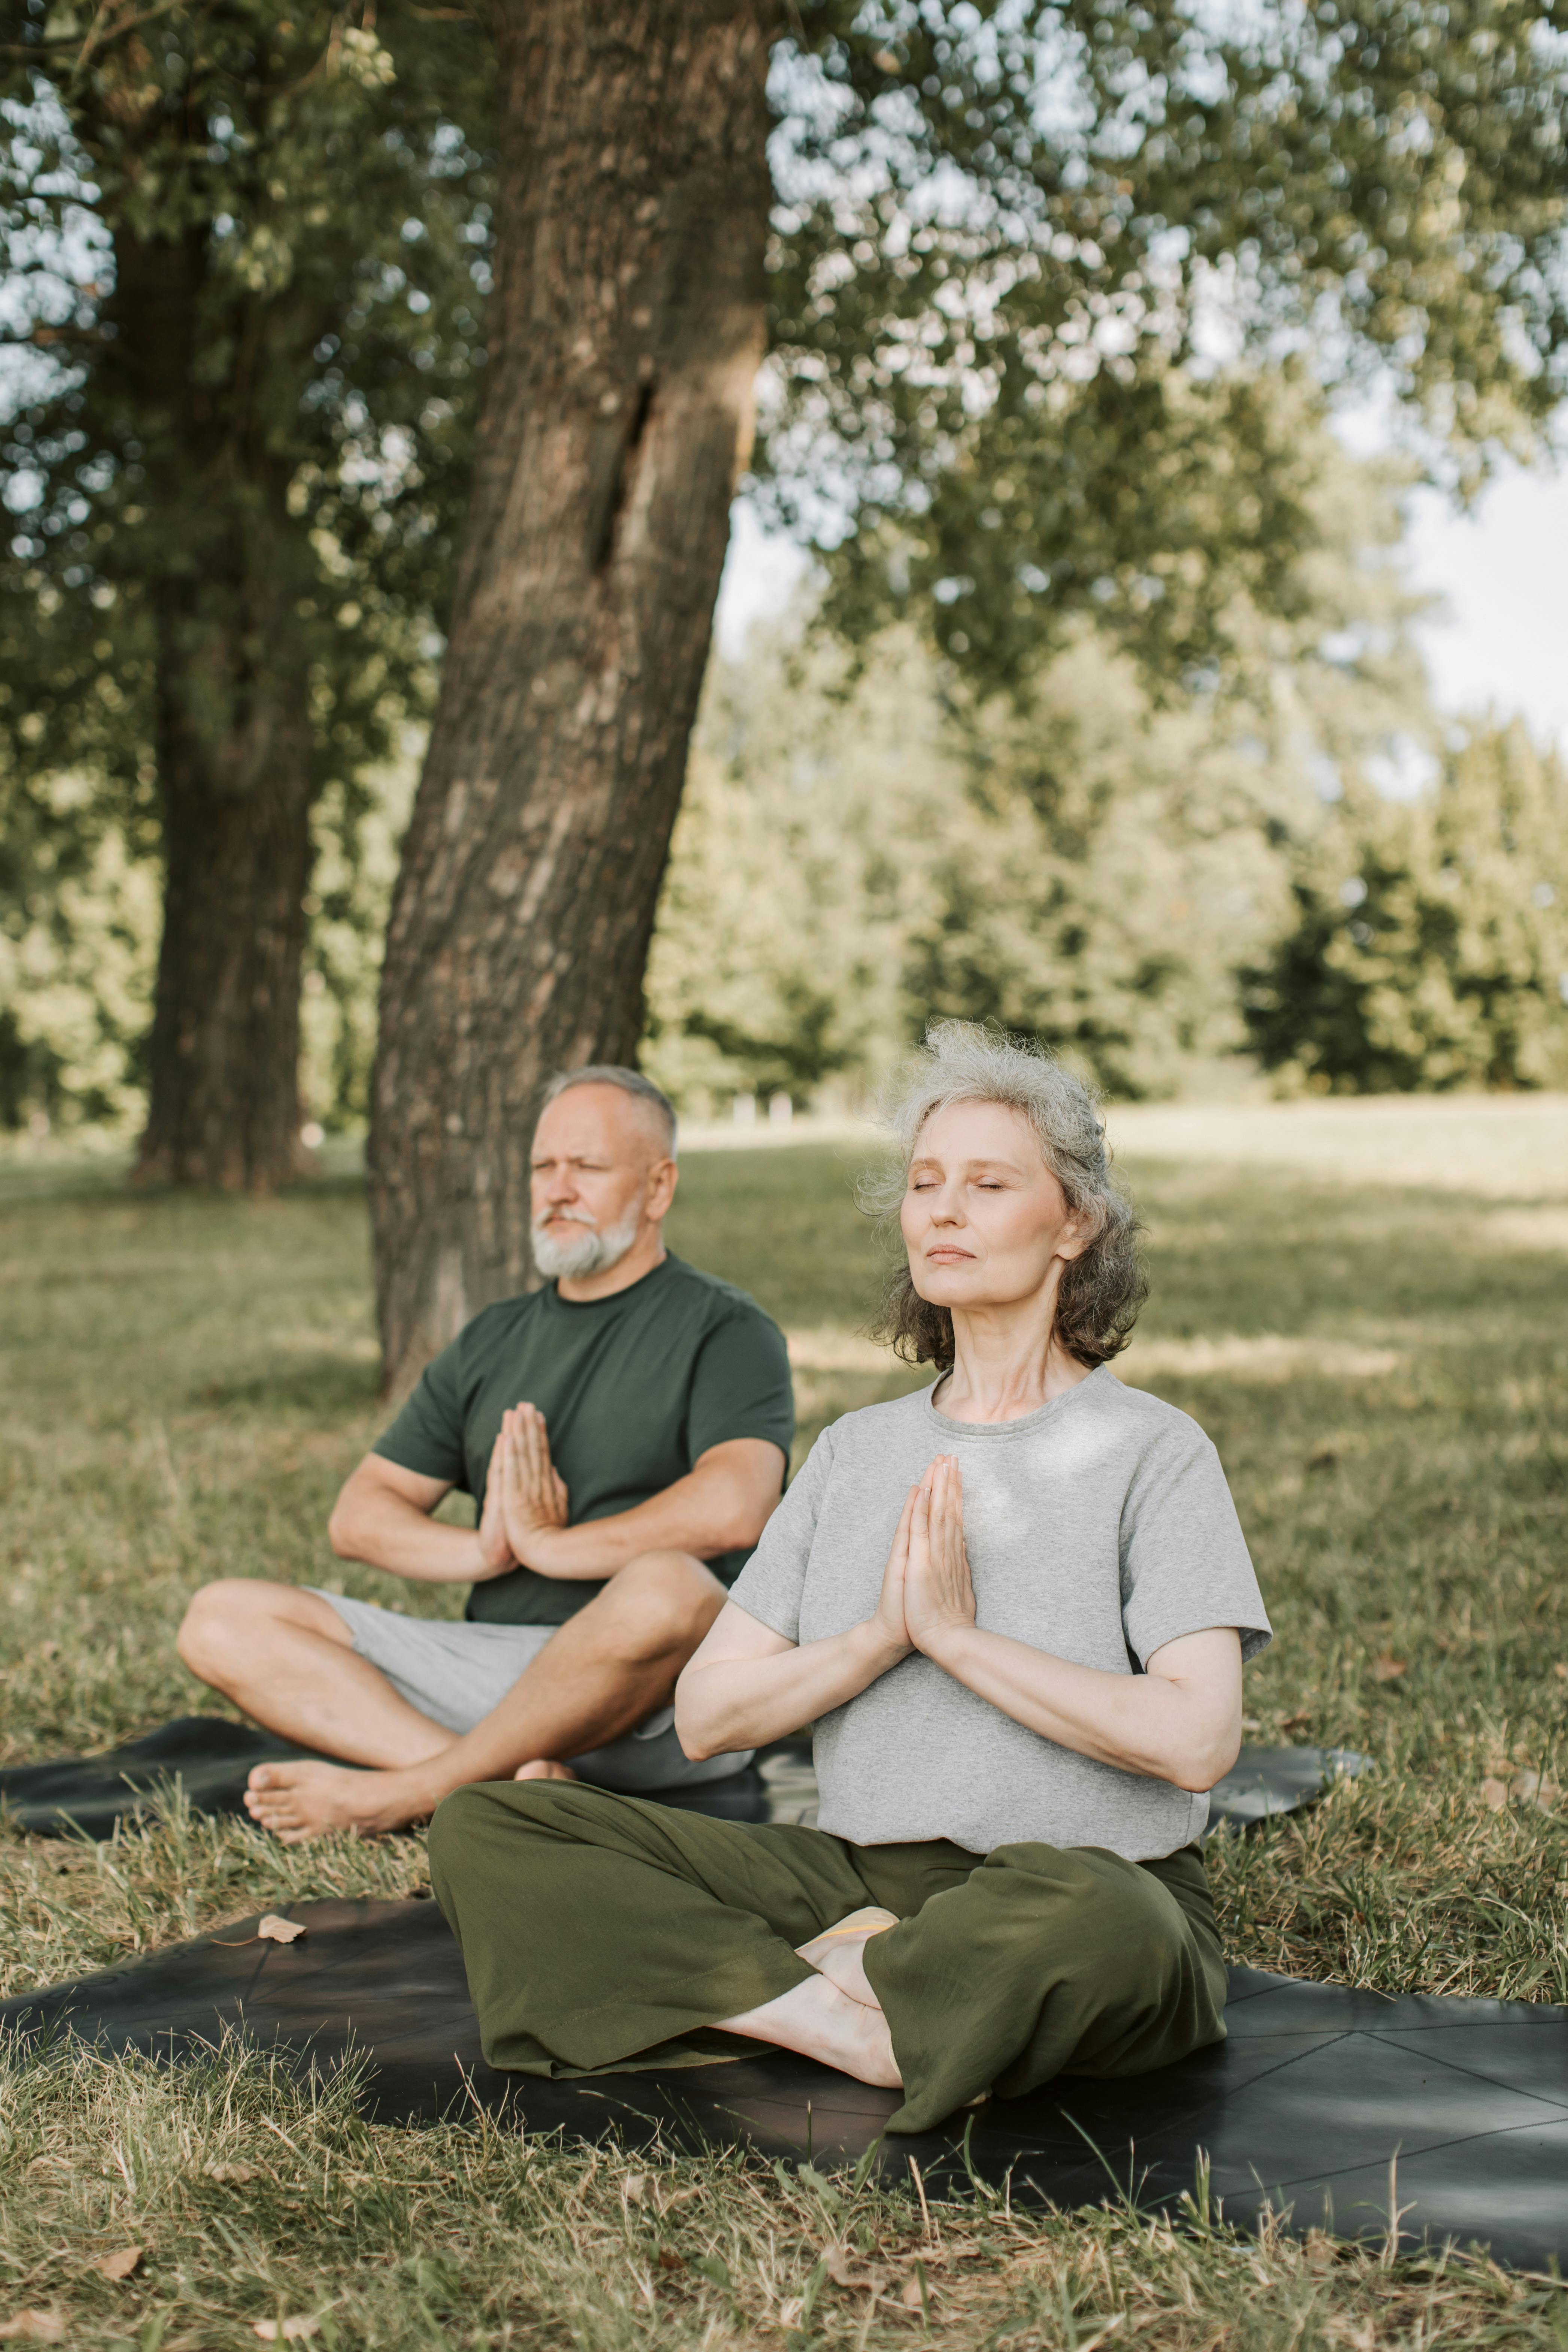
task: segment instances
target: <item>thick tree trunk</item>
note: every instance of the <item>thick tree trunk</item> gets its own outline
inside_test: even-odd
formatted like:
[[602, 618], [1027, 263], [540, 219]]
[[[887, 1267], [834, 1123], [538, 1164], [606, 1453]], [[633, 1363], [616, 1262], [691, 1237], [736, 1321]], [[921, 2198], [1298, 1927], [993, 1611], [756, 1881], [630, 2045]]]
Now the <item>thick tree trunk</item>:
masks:
[[442, 693], [395, 895], [384, 970], [370, 1151], [379, 1307], [387, 1382], [397, 1388], [478, 1308], [528, 1278], [528, 1149], [541, 1082], [561, 1066], [635, 1058], [641, 1027], [643, 970], [708, 647], [734, 480], [746, 457], [763, 332], [763, 257], [768, 210], [765, 81], [773, 0], [496, 0], [503, 125], [489, 380]]
[[277, 606], [279, 583], [262, 574], [222, 590], [205, 577], [200, 599], [170, 594], [159, 620], [159, 762], [164, 820], [165, 878], [163, 929], [149, 1055], [149, 1110], [137, 1170], [143, 1179], [252, 1191], [267, 1191], [302, 1172], [298, 1075], [304, 902], [311, 859], [312, 749], [307, 667]]
[[205, 224], [180, 238], [117, 238], [113, 361], [145, 431], [146, 504], [162, 520], [166, 560], [150, 592], [155, 635], [157, 752], [165, 860], [163, 922], [149, 1051], [149, 1109], [136, 1171], [146, 1181], [266, 1191], [302, 1172], [298, 1084], [299, 1016], [315, 761], [310, 722], [309, 645], [296, 609], [314, 583], [310, 551], [288, 509], [289, 464], [274, 451], [266, 423], [269, 400], [298, 398], [310, 342], [310, 323], [289, 319], [282, 333], [255, 315], [239, 321], [234, 381], [214, 387], [194, 362], [198, 316], [211, 298]]

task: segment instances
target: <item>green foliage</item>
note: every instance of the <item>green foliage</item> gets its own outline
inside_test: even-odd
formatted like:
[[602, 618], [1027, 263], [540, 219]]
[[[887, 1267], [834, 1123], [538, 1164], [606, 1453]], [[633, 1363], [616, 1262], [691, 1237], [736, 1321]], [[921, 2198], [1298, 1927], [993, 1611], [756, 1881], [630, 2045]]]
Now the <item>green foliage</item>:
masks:
[[[155, 677], [182, 583], [201, 582], [201, 610], [184, 621], [187, 660], [235, 610], [262, 626], [244, 600], [258, 569], [309, 635], [311, 713], [320, 782], [355, 774], [428, 699], [429, 614], [438, 611], [466, 482], [466, 415], [483, 358], [479, 315], [488, 275], [487, 160], [454, 116], [483, 136], [485, 107], [471, 40], [411, 18], [401, 73], [373, 31], [265, 0], [216, 11], [180, 8], [117, 18], [95, 43], [102, 11], [27, 7], [37, 37], [6, 52], [11, 91], [0, 219], [27, 353], [12, 366], [0, 456], [16, 522], [0, 563], [0, 745], [20, 778], [79, 767], [105, 778], [122, 810], [153, 811], [167, 714], [156, 706]], [[216, 669], [207, 686], [215, 703], [245, 688]]]
[[1433, 722], [1405, 629], [1412, 603], [1390, 558], [1399, 529], [1391, 480], [1344, 457], [1298, 394], [1271, 394], [1311, 474], [1311, 552], [1298, 562], [1290, 586], [1298, 623], [1237, 604], [1228, 622], [1258, 691], [1223, 697], [1194, 689], [1156, 701], [1140, 666], [1092, 625], [1032, 679], [1024, 700], [998, 694], [979, 704], [909, 630], [861, 649], [859, 672], [819, 646], [765, 647], [710, 680], [649, 965], [649, 1066], [693, 1108], [751, 1091], [861, 1093], [938, 1012], [1037, 1034], [1120, 1096], [1171, 1093], [1194, 1065], [1241, 1047], [1233, 967], [1266, 952], [1291, 915], [1280, 842], [1316, 823], [1315, 773], [1328, 763], [1364, 777], [1402, 737], [1425, 735]]
[[[28, 3], [0, 66], [7, 141], [0, 171], [0, 222], [17, 327], [3, 383], [0, 448], [11, 527], [0, 548], [0, 819], [8, 845], [0, 888], [6, 960], [0, 980], [0, 1117], [126, 1114], [154, 955], [139, 878], [113, 922], [114, 961], [90, 1017], [64, 1008], [67, 970], [95, 968], [93, 880], [158, 856], [174, 742], [232, 743], [247, 709], [304, 695], [310, 722], [310, 792], [328, 807], [335, 871], [323, 897], [353, 896], [353, 864], [375, 798], [363, 781], [430, 705], [452, 548], [466, 493], [468, 415], [484, 358], [479, 320], [489, 274], [487, 99], [477, 34], [445, 12], [402, 11], [397, 62], [365, 21], [253, 0], [215, 10], [41, 7]], [[83, 1018], [102, 1070], [83, 1074]], [[331, 1091], [351, 1100], [361, 1080], [343, 1069]], [[63, 1020], [77, 1042], [63, 1058], [56, 1034]]]
[[1216, 370], [1216, 349], [1288, 367], [1305, 353], [1322, 381], [1379, 369], [1470, 474], [1491, 444], [1529, 436], [1561, 397], [1565, 318], [1560, 246], [1568, 185], [1568, 58], [1559, 14], [1542, 0], [1460, 0], [1438, 12], [1394, 0], [1231, 12], [1142, 0], [984, 1], [883, 0], [873, 7], [806, 0], [780, 70], [773, 386], [767, 449], [776, 503], [830, 551], [832, 622], [859, 637], [910, 611], [984, 685], [1027, 679], [1078, 614], [1093, 613], [1167, 680], [1236, 661], [1233, 600], [1292, 614], [1296, 560], [1310, 538], [1310, 470], [1254, 370]]
[[1353, 788], [1335, 817], [1290, 854], [1296, 919], [1268, 957], [1242, 969], [1243, 1006], [1250, 1040], [1266, 1069], [1291, 1071], [1312, 1087], [1348, 1093], [1420, 1088], [1568, 1087], [1568, 774], [1559, 755], [1539, 751], [1519, 723], [1504, 728], [1478, 724], [1447, 754], [1435, 792], [1411, 803], [1383, 802]]

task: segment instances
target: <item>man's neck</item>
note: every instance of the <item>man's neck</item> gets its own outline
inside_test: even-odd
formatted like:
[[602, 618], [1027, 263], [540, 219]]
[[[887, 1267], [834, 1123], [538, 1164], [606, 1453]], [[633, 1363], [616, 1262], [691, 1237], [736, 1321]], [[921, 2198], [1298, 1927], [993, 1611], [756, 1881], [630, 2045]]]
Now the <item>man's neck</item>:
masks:
[[667, 1255], [660, 1225], [648, 1228], [619, 1261], [594, 1275], [582, 1277], [560, 1277], [556, 1285], [558, 1296], [566, 1303], [589, 1303], [613, 1296], [635, 1285], [662, 1263]]

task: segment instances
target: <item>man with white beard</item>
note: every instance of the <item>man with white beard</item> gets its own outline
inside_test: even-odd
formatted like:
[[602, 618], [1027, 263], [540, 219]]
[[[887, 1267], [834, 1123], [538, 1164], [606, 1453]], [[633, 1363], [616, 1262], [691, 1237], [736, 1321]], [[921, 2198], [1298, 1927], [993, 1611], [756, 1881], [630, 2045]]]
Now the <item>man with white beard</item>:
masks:
[[[783, 1333], [748, 1296], [673, 1256], [661, 1235], [677, 1182], [675, 1117], [667, 1097], [636, 1071], [604, 1065], [563, 1074], [549, 1087], [531, 1151], [532, 1250], [545, 1286], [481, 1310], [426, 1370], [401, 1412], [344, 1484], [328, 1527], [334, 1552], [417, 1583], [472, 1583], [463, 1622], [417, 1618], [341, 1595], [238, 1578], [206, 1585], [191, 1602], [178, 1642], [185, 1664], [264, 1726], [348, 1764], [303, 1761], [257, 1766], [245, 1801], [254, 1820], [292, 1843], [337, 1827], [374, 1833], [423, 1819], [456, 1787], [507, 1778], [575, 1778], [624, 1793], [649, 1795], [736, 1772], [746, 1756], [689, 1761], [673, 1730], [672, 1691], [780, 1497], [793, 1431], [792, 1389]], [[454, 1488], [474, 1496], [476, 1526], [462, 1529], [432, 1516]]]

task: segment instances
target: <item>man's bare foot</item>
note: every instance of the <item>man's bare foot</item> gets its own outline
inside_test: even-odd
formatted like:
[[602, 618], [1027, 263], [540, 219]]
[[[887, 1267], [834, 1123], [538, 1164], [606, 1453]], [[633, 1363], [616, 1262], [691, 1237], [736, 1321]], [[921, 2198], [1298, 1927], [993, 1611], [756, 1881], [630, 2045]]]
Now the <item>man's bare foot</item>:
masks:
[[577, 1777], [568, 1766], [555, 1759], [542, 1759], [530, 1761], [517, 1768], [512, 1777], [517, 1782], [540, 1780], [574, 1781]]
[[258, 1764], [249, 1774], [244, 1804], [252, 1820], [288, 1843], [302, 1843], [337, 1828], [367, 1835], [399, 1830], [429, 1814], [436, 1801], [417, 1772], [357, 1769], [318, 1761]]
[[893, 2089], [903, 2087], [888, 2026], [881, 2011], [851, 1999], [820, 1973], [754, 2010], [720, 2022], [718, 2030], [795, 2051], [874, 2086]]
[[795, 1948], [795, 1955], [829, 1979], [837, 1989], [862, 2005], [879, 2011], [880, 2005], [865, 1972], [863, 1955], [870, 1937], [900, 1924], [896, 1915], [879, 1906], [866, 1906], [852, 1913], [816, 1937]]

